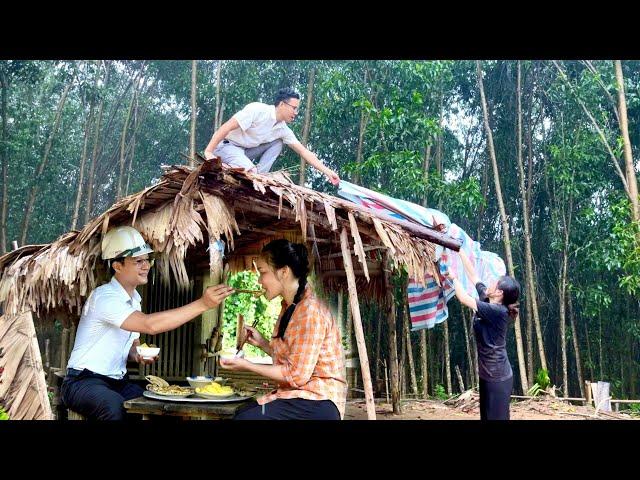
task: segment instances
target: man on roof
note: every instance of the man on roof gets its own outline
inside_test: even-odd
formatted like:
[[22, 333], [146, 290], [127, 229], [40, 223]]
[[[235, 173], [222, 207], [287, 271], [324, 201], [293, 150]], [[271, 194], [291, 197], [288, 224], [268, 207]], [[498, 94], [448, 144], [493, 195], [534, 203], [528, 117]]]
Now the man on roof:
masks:
[[[210, 159], [216, 156], [228, 165], [262, 173], [269, 172], [285, 144], [299, 155], [309, 164], [324, 174], [333, 185], [338, 185], [340, 180], [339, 175], [323, 164], [314, 153], [301, 144], [287, 124], [295, 120], [299, 111], [300, 95], [290, 88], [282, 88], [276, 94], [273, 105], [256, 102], [250, 103], [215, 131], [205, 150], [205, 158]], [[251, 160], [259, 159], [257, 166]]]
[[97, 288], [92, 292], [84, 305], [68, 367], [66, 376], [61, 388], [61, 398], [67, 407], [91, 420], [121, 420], [125, 418], [124, 401], [141, 396], [144, 389], [128, 380], [126, 365], [128, 360], [146, 364], [155, 362], [159, 356], [146, 360], [137, 353], [140, 333], [154, 335], [174, 329], [200, 315], [207, 310], [218, 306], [224, 298], [233, 293], [234, 289], [222, 284], [207, 288], [201, 298], [179, 308], [148, 314], [141, 313], [141, 298], [135, 287], [148, 283], [149, 270], [153, 265], [152, 250], [137, 230], [131, 227], [125, 226], [114, 228], [106, 233], [102, 241], [102, 259], [106, 261], [113, 276], [110, 282]]

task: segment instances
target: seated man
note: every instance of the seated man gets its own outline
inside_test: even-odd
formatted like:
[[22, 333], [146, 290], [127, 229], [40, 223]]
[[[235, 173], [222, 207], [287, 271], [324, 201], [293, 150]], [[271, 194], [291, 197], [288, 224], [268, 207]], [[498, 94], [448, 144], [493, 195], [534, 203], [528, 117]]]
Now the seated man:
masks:
[[65, 378], [61, 387], [62, 401], [67, 407], [91, 420], [120, 420], [125, 418], [124, 401], [141, 396], [143, 392], [142, 387], [128, 381], [126, 369], [127, 360], [150, 363], [158, 359], [144, 360], [137, 354], [140, 332], [153, 335], [175, 329], [209, 309], [218, 306], [225, 297], [235, 291], [225, 285], [217, 285], [208, 288], [200, 299], [181, 307], [147, 315], [141, 312], [141, 298], [135, 287], [147, 283], [149, 271], [154, 261], [148, 257], [153, 251], [135, 228], [125, 226], [113, 228], [102, 239], [102, 259], [107, 260], [113, 277], [110, 282], [97, 288], [91, 293], [84, 306]]
[[[225, 163], [235, 167], [240, 167], [260, 173], [265, 173], [270, 171], [274, 162], [281, 152], [283, 144], [287, 145], [312, 166], [326, 175], [332, 184], [338, 185], [340, 178], [335, 172], [325, 166], [316, 156], [298, 141], [295, 135], [286, 124], [294, 121], [299, 109], [300, 95], [291, 89], [285, 88], [279, 90], [272, 105], [256, 102], [247, 105], [219, 128], [213, 135], [205, 150], [205, 158], [210, 159], [217, 155]], [[257, 166], [251, 161], [259, 157], [259, 162]]]

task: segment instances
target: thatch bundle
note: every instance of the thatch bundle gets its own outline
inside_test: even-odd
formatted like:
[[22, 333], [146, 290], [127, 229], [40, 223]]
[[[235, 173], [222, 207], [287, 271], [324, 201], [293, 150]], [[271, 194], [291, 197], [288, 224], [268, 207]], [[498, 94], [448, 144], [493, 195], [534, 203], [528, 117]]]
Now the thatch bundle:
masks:
[[36, 335], [31, 312], [16, 316], [0, 315], [0, 404], [9, 415], [11, 420], [48, 420], [53, 418], [40, 356]]

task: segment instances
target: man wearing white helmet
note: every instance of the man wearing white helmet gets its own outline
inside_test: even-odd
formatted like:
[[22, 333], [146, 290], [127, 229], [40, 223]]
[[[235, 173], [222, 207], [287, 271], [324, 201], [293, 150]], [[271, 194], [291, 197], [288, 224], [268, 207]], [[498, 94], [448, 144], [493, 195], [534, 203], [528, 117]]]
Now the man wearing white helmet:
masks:
[[141, 313], [141, 298], [135, 287], [147, 284], [149, 271], [154, 261], [150, 256], [153, 251], [137, 230], [131, 227], [116, 227], [105, 234], [102, 243], [102, 259], [107, 261], [113, 275], [110, 282], [95, 289], [85, 303], [79, 324], [65, 379], [61, 388], [62, 399], [66, 406], [90, 419], [103, 420], [120, 420], [126, 417], [122, 402], [142, 395], [142, 388], [128, 381], [126, 369], [127, 360], [142, 363], [153, 363], [157, 358], [149, 360], [143, 359], [137, 354], [140, 332], [153, 335], [172, 330], [200, 315], [207, 310], [218, 306], [224, 298], [234, 292], [233, 288], [221, 284], [207, 288], [201, 298], [181, 307], [151, 314]]

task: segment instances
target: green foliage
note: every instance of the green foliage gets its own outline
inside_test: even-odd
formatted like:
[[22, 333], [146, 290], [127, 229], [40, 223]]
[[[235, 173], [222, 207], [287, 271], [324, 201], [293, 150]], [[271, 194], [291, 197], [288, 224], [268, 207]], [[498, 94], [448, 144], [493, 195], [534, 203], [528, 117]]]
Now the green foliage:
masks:
[[[223, 348], [234, 348], [237, 335], [237, 318], [238, 314], [244, 315], [244, 323], [251, 326], [257, 318], [257, 328], [265, 338], [269, 339], [280, 311], [280, 301], [279, 297], [269, 302], [263, 296], [255, 297], [247, 293], [239, 293], [228, 297], [225, 301], [223, 328]], [[254, 271], [244, 271], [231, 275], [228, 284], [236, 288], [257, 290], [261, 288], [257, 280], [258, 276]], [[263, 351], [247, 343], [244, 348], [245, 352], [248, 356], [254, 356], [265, 357], [266, 355]]]
[[440, 400], [446, 400], [450, 397], [449, 396], [446, 391], [444, 386], [440, 384], [436, 384], [435, 388], [434, 389], [434, 397]]
[[551, 385], [551, 381], [548, 374], [547, 370], [540, 368], [536, 375], [536, 382], [532, 386], [527, 392], [528, 395], [533, 396], [538, 396], [541, 392], [545, 390]]
[[8, 420], [10, 419], [8, 413], [4, 410], [3, 406], [0, 406], [0, 420]]

